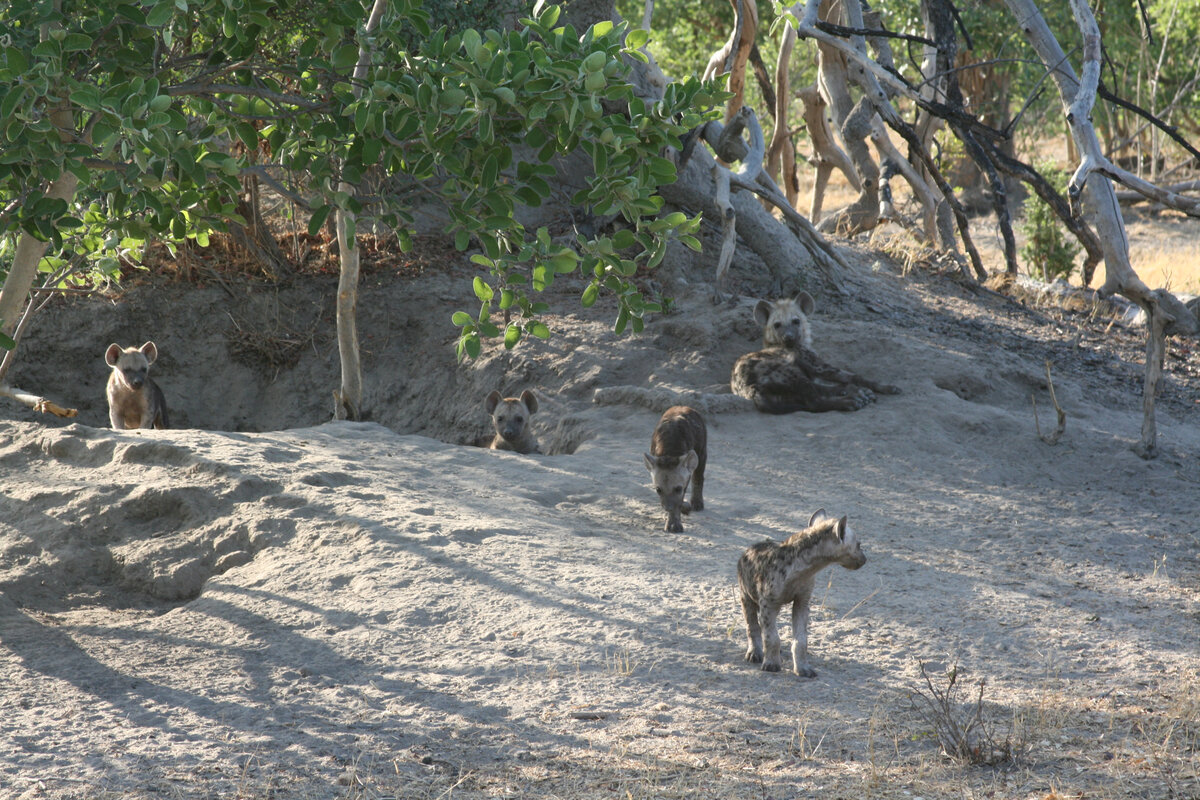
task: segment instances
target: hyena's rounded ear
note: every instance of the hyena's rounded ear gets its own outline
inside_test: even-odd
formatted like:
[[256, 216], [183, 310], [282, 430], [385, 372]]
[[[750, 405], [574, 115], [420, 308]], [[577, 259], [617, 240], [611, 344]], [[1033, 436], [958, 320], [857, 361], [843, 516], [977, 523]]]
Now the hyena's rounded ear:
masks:
[[153, 341], [148, 341], [140, 348], [140, 352], [146, 357], [149, 364], [153, 364], [157, 358], [157, 348]]
[[760, 300], [755, 306], [753, 313], [754, 319], [761, 327], [765, 327], [772, 311], [772, 304], [766, 300]]
[[824, 517], [826, 512], [824, 508], [820, 508], [811, 514], [808, 524], [808, 528], [815, 524], [817, 520]]
[[690, 449], [683, 457], [682, 463], [686, 470], [690, 472], [695, 470], [699, 463], [699, 459], [698, 455], [694, 449]]
[[488, 414], [492, 414], [500, 402], [502, 397], [499, 391], [493, 391], [485, 398], [485, 407]]
[[795, 296], [794, 301], [805, 315], [811, 315], [815, 309], [815, 301], [811, 295], [805, 291], [801, 291]]
[[112, 343], [107, 347], [105, 354], [105, 362], [111, 367], [115, 367], [122, 352], [122, 348], [117, 343]]
[[530, 414], [536, 413], [538, 408], [538, 402], [536, 396], [529, 390], [523, 390], [520, 396], [521, 401], [524, 403], [527, 409]]
[[644, 453], [644, 459], [647, 469], [652, 472], [657, 468], [657, 461], [656, 457], [648, 453]]
[[844, 541], [846, 536], [848, 521], [847, 515], [839, 519], [836, 525], [836, 530], [839, 540]]

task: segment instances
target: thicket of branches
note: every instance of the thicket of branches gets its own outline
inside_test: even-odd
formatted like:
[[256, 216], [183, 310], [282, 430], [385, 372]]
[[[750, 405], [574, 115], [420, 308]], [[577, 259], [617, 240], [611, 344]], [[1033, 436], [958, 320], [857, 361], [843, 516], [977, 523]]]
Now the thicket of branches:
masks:
[[[1148, 321], [1143, 453], [1155, 452], [1153, 400], [1162, 369], [1163, 334], [1194, 334], [1200, 324], [1169, 292], [1149, 290], [1132, 270], [1113, 180], [1158, 203], [1200, 216], [1200, 202], [1169, 182], [1200, 155], [1188, 142], [1200, 112], [1187, 101], [1200, 78], [1200, 10], [1179, 0], [1087, 4], [1000, 0], [957, 5], [950, 0], [813, 0], [759, 7], [755, 0], [706, 4], [648, 0], [620, 7], [631, 26], [617, 21], [612, 0], [574, 0], [559, 8], [438, 0], [422, 11], [413, 0], [75, 0], [15, 0], [0, 9], [0, 346], [11, 345], [49, 292], [109, 279], [153, 238], [173, 246], [226, 230], [281, 280], [290, 268], [262, 226], [256, 197], [265, 183], [308, 216], [310, 233], [334, 221], [340, 265], [338, 336], [343, 376], [334, 413], [357, 417], [362, 393], [355, 320], [359, 232], [364, 218], [387, 227], [407, 246], [416, 202], [440, 206], [448, 235], [488, 272], [473, 281], [479, 310], [456, 313], [460, 356], [477, 354], [484, 338], [500, 337], [509, 348], [526, 336], [550, 336], [538, 294], [560, 274], [579, 272], [588, 280], [580, 301], [590, 306], [603, 290], [618, 298], [616, 330], [638, 329], [657, 301], [643, 297], [631, 277], [660, 263], [672, 239], [697, 249], [698, 211], [724, 231], [714, 267], [718, 283], [739, 245], [753, 249], [780, 285], [803, 264], [836, 288], [847, 266], [830, 241], [893, 220], [959, 261], [968, 283], [988, 277], [971, 238], [970, 209], [991, 209], [1004, 235], [1007, 271], [1018, 271], [1011, 198], [1018, 186], [1039, 196], [1081, 243], [1085, 284], [1101, 259], [1106, 265], [1105, 293], [1121, 293], [1146, 310]], [[552, 202], [552, 184], [571, 186], [569, 203], [597, 222], [568, 242], [519, 223], [518, 209]], [[1065, 195], [1034, 168], [1029, 144], [1059, 140], [1071, 179]], [[836, 170], [860, 195], [846, 208], [826, 210], [823, 191]], [[799, 197], [797, 152], [808, 155], [816, 176], [811, 197]], [[372, 172], [397, 180], [404, 192], [368, 190]]]

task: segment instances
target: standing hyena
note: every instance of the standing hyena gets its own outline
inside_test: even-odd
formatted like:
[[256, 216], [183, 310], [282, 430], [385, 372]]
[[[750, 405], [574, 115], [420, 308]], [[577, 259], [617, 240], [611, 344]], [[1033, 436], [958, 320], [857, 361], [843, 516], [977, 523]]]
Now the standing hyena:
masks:
[[111, 425], [115, 429], [157, 428], [162, 429], [169, 427], [165, 398], [160, 388], [148, 375], [148, 369], [157, 359], [157, 347], [152, 341], [148, 341], [140, 348], [121, 348], [117, 343], [110, 344], [105, 353], [105, 361], [112, 369], [106, 388]]
[[525, 389], [518, 398], [503, 398], [499, 391], [493, 391], [486, 397], [485, 404], [486, 411], [492, 418], [495, 431], [495, 435], [488, 448], [492, 449], [513, 451], [523, 454], [540, 453], [536, 439], [528, 427], [529, 417], [539, 409], [537, 399], [531, 391]]
[[740, 357], [732, 370], [731, 386], [734, 393], [752, 400], [761, 412], [781, 414], [802, 410], [813, 412], [858, 410], [875, 400], [875, 393], [894, 394], [900, 391], [897, 387], [872, 381], [849, 371], [833, 367], [812, 351], [808, 316], [814, 309], [814, 299], [806, 292], [800, 292], [795, 298], [771, 302], [759, 301], [754, 310], [755, 319], [763, 327], [763, 349]]
[[777, 629], [777, 617], [783, 605], [792, 602], [793, 666], [795, 674], [806, 677], [817, 676], [808, 661], [807, 640], [810, 601], [816, 574], [822, 569], [835, 563], [852, 570], [858, 570], [867, 561], [859, 542], [844, 516], [839, 519], [825, 518], [823, 509], [813, 514], [806, 529], [791, 536], [781, 544], [766, 540], [747, 549], [738, 562], [738, 579], [740, 599], [748, 630], [748, 646], [745, 659], [753, 663], [762, 662], [762, 670], [776, 672], [781, 670], [780, 640]]
[[[703, 486], [707, 459], [706, 428], [703, 418], [699, 412], [687, 406], [674, 406], [665, 411], [652, 434], [650, 452], [643, 456], [661, 503], [669, 516], [664, 530], [670, 532], [683, 532], [681, 513], [703, 510]], [[691, 503], [684, 499], [689, 481], [692, 485]]]

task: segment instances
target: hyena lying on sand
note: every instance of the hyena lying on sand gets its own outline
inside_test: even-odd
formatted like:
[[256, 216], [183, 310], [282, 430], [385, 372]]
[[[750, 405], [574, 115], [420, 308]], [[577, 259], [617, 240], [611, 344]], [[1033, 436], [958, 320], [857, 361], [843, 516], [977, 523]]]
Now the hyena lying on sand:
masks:
[[814, 299], [806, 292], [801, 292], [795, 298], [776, 301], [759, 301], [754, 310], [755, 319], [763, 328], [763, 349], [740, 357], [732, 370], [731, 385], [734, 394], [753, 400], [759, 411], [780, 414], [802, 410], [811, 412], [859, 410], [874, 400], [876, 394], [897, 394], [898, 387], [877, 383], [849, 371], [836, 368], [821, 359], [811, 348], [811, 336], [807, 317], [814, 309]]
[[531, 391], [525, 389], [518, 398], [502, 398], [499, 391], [490, 392], [485, 401], [485, 407], [493, 422], [495, 435], [489, 446], [490, 449], [515, 451], [522, 454], [539, 453], [538, 443], [528, 427], [529, 418], [538, 410], [538, 401]]
[[153, 341], [148, 341], [140, 348], [121, 348], [117, 343], [110, 344], [105, 353], [105, 361], [112, 369], [106, 388], [111, 426], [117, 430], [144, 428], [164, 429], [169, 427], [165, 398], [160, 388], [148, 375], [148, 369], [157, 359], [157, 349]]
[[739, 593], [748, 631], [748, 647], [744, 659], [753, 663], [761, 662], [763, 671], [779, 672], [781, 668], [780, 640], [777, 629], [777, 617], [783, 605], [792, 602], [793, 668], [796, 674], [805, 677], [815, 677], [817, 673], [809, 664], [807, 649], [807, 633], [811, 598], [816, 574], [822, 569], [835, 563], [852, 570], [858, 570], [867, 560], [845, 516], [839, 519], [825, 518], [823, 508], [813, 514], [806, 529], [791, 536], [781, 544], [766, 540], [747, 549], [738, 562]]
[[[673, 406], [663, 413], [652, 436], [650, 451], [644, 457], [659, 499], [668, 516], [664, 530], [671, 532], [683, 532], [681, 513], [703, 510], [703, 486], [707, 458], [706, 439], [706, 425], [700, 413], [688, 406]], [[692, 485], [691, 503], [684, 499], [689, 481]]]

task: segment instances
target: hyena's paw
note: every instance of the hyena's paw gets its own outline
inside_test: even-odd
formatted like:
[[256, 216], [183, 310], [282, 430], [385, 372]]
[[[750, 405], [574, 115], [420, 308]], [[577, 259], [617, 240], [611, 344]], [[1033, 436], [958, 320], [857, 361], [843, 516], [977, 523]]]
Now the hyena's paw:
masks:
[[676, 519], [668, 519], [663, 531], [675, 533], [682, 533], [684, 529], [681, 521]]
[[871, 388], [875, 393], [893, 395], [901, 393], [901, 389], [897, 386], [886, 384], [872, 384]]
[[763, 654], [751, 648], [745, 652], [744, 660], [751, 663], [761, 663], [763, 660]]
[[876, 400], [875, 394], [869, 389], [861, 388], [850, 396], [854, 411], [863, 408]]
[[761, 669], [768, 672], [776, 672], [776, 673], [781, 671], [781, 664], [778, 662], [764, 662]]
[[698, 498], [694, 498], [690, 503], [690, 511], [702, 511], [704, 508], [704, 504], [702, 499]]
[[795, 675], [806, 678], [814, 678], [817, 676], [817, 672], [809, 666], [805, 665], [801, 665], [794, 668]]

